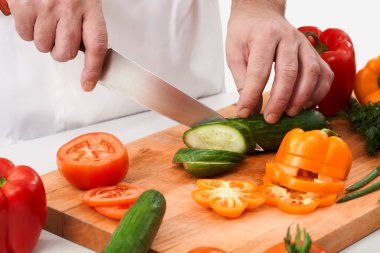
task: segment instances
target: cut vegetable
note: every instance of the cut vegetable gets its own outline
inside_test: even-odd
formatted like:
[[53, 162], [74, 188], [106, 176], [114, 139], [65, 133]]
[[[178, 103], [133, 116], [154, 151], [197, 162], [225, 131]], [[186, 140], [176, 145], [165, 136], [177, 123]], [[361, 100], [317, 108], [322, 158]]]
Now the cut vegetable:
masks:
[[196, 162], [201, 162], [199, 161], [208, 162], [225, 162], [236, 163], [242, 161], [247, 156], [241, 153], [228, 151], [224, 150], [206, 149], [185, 148], [181, 148], [176, 153], [173, 158], [173, 163]]
[[204, 178], [218, 175], [236, 166], [237, 163], [225, 162], [203, 162], [199, 161], [201, 162], [187, 162], [183, 163], [183, 165], [187, 172], [194, 176], [198, 178]]
[[119, 253], [123, 252], [144, 253], [148, 252], [161, 224], [166, 208], [166, 202], [164, 196], [158, 191], [152, 189], [144, 192], [131, 207], [122, 219], [107, 245], [103, 253]]
[[213, 149], [217, 149], [245, 153], [249, 153], [253, 152], [257, 142], [265, 151], [277, 150], [280, 145], [283, 138], [287, 132], [295, 128], [300, 128], [306, 131], [309, 130], [324, 128], [326, 123], [323, 115], [319, 112], [315, 110], [303, 110], [296, 117], [282, 116], [278, 123], [272, 125], [265, 122], [264, 118], [262, 114], [256, 115], [246, 118], [228, 118], [228, 123], [210, 123], [197, 126], [186, 131], [183, 137], [184, 142], [187, 146], [192, 148]]
[[224, 150], [243, 153], [249, 153], [255, 145], [255, 143], [252, 143], [252, 136], [250, 132], [246, 131], [246, 128], [236, 128], [237, 124], [219, 123], [207, 123], [209, 124], [200, 125], [190, 129], [185, 132], [183, 138], [184, 143], [189, 147], [193, 148], [208, 149]]

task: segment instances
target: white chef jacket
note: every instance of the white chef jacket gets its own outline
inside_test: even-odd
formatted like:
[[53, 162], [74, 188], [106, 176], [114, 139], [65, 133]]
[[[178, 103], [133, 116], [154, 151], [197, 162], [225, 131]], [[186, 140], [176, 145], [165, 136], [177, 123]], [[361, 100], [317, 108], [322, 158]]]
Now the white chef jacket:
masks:
[[[84, 55], [80, 52], [74, 60], [64, 63], [55, 62], [49, 54], [39, 53], [32, 42], [23, 41], [16, 33], [12, 17], [0, 16], [0, 146], [8, 145], [19, 141], [31, 139], [140, 112], [146, 110], [122, 95], [113, 92], [99, 85], [90, 93], [83, 92], [80, 85], [80, 76], [83, 66]], [[218, 0], [103, 0], [103, 11], [107, 25], [110, 47], [137, 62], [191, 96], [197, 98], [222, 92], [224, 88], [224, 80], [223, 47]]]

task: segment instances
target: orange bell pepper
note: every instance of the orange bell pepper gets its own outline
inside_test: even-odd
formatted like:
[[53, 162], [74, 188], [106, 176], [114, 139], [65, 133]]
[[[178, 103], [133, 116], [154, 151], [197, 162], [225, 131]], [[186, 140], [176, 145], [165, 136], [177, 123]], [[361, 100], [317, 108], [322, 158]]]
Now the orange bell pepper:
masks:
[[366, 65], [366, 66], [359, 71], [356, 76], [354, 87], [354, 91], [355, 95], [359, 102], [359, 103], [364, 104], [380, 102], [380, 56], [370, 60]]
[[[301, 129], [297, 128], [288, 132], [285, 136], [275, 157], [274, 162], [290, 166], [314, 173], [344, 180], [347, 176], [350, 170], [352, 162], [352, 155], [349, 147], [342, 139], [336, 136], [329, 136], [332, 131], [328, 132], [323, 130], [314, 130], [305, 132]], [[294, 172], [296, 175], [300, 173], [296, 168]]]
[[266, 163], [266, 176], [271, 182], [279, 184], [290, 189], [299, 191], [317, 193], [332, 194], [336, 194], [343, 191], [345, 186], [344, 181], [328, 177], [322, 178], [325, 180], [327, 179], [329, 181], [324, 181], [320, 179], [304, 176], [300, 176], [288, 174], [286, 171], [293, 170], [291, 169], [297, 170], [297, 168], [284, 165], [277, 163]]
[[252, 182], [231, 180], [232, 181], [227, 181], [215, 179], [201, 179], [197, 181], [198, 189], [192, 192], [193, 199], [201, 206], [213, 209], [219, 215], [231, 218], [239, 217], [245, 209], [250, 210], [259, 206], [265, 202], [266, 197], [263, 193], [255, 192], [257, 185]]
[[295, 214], [307, 214], [312, 212], [318, 207], [325, 207], [334, 204], [337, 196], [336, 194], [325, 194], [311, 193], [293, 190], [290, 190], [284, 187], [279, 186], [272, 184], [265, 185], [258, 186], [258, 192], [261, 192], [267, 196], [265, 203], [266, 205], [278, 207], [282, 211], [286, 213]]

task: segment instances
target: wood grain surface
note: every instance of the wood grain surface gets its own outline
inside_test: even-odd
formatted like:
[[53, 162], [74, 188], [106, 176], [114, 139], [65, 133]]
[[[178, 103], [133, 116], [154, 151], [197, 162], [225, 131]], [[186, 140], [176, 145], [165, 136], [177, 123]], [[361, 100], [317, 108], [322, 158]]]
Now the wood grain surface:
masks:
[[[289, 225], [298, 224], [308, 230], [314, 240], [331, 252], [336, 252], [355, 242], [380, 227], [380, 207], [376, 200], [380, 197], [380, 193], [373, 193], [355, 200], [325, 208], [321, 208], [309, 215], [294, 215], [286, 214], [273, 207], [262, 206], [252, 211], [247, 211], [240, 217], [236, 219], [229, 219], [217, 215], [212, 211], [197, 205], [192, 199], [190, 195], [195, 188], [196, 179], [185, 172], [182, 168], [171, 163], [172, 157], [178, 149], [185, 146], [182, 142], [182, 134], [187, 128], [181, 125], [157, 133], [127, 144], [127, 148], [130, 158], [130, 168], [125, 181], [129, 183], [140, 185], [158, 190], [163, 193], [167, 201], [167, 210], [162, 224], [152, 246], [153, 252], [182, 253], [199, 246], [212, 246], [221, 248], [229, 252], [243, 253], [252, 252], [262, 252], [274, 244], [281, 242]], [[99, 214], [95, 211], [81, 203], [80, 198], [82, 191], [71, 186], [56, 170], [42, 176], [47, 191], [48, 213], [45, 229], [67, 239], [96, 251], [101, 252], [118, 223]], [[363, 146], [363, 139], [352, 130], [348, 121], [336, 120], [331, 123], [331, 128], [340, 134], [349, 145], [353, 154], [353, 165], [346, 183], [348, 185], [358, 180], [380, 164], [380, 157], [368, 157]], [[274, 153], [264, 153], [257, 155], [252, 155], [238, 167], [218, 177], [226, 179], [251, 180], [261, 185], [266, 161], [273, 161]], [[220, 111], [224, 116], [233, 116], [235, 110], [234, 106], [230, 106]]]

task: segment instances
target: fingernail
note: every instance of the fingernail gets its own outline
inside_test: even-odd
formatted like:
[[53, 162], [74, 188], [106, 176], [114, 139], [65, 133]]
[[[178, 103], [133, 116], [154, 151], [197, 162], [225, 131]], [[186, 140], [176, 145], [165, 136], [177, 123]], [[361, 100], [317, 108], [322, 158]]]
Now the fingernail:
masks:
[[86, 81], [88, 82], [83, 83], [82, 85], [82, 89], [85, 91], [91, 91], [94, 87], [94, 83], [92, 82]]
[[238, 115], [238, 116], [242, 118], [246, 118], [246, 117], [250, 116], [250, 110], [247, 108], [243, 108], [239, 110]]
[[288, 115], [291, 116], [295, 116], [298, 112], [298, 108], [294, 106], [292, 107], [288, 110]]
[[273, 124], [277, 122], [279, 118], [279, 115], [275, 113], [269, 113], [269, 114], [265, 116], [265, 119], [268, 123]]

